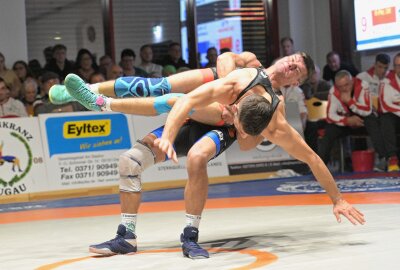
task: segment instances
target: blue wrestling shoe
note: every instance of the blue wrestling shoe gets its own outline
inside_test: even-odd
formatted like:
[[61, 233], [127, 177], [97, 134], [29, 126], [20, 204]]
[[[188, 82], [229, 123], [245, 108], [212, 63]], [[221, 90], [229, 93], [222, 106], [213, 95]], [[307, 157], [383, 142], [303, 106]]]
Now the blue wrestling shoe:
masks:
[[199, 232], [197, 228], [193, 227], [186, 227], [181, 235], [182, 248], [183, 254], [186, 257], [193, 259], [202, 259], [209, 258], [209, 254], [208, 251], [199, 246], [197, 242], [198, 240], [198, 236]]
[[56, 84], [51, 87], [49, 91], [49, 98], [51, 103], [56, 104], [64, 104], [69, 102], [76, 101], [68, 92], [65, 86], [64, 85]]
[[134, 254], [137, 250], [136, 239], [136, 235], [126, 229], [125, 225], [120, 224], [118, 227], [117, 234], [115, 238], [106, 242], [96, 245], [91, 245], [88, 250], [93, 253], [101, 254], [105, 255], [126, 254]]
[[80, 77], [76, 75], [71, 73], [66, 76], [64, 83], [68, 93], [80, 103], [88, 109], [94, 111], [102, 111], [105, 106], [107, 97], [100, 94], [93, 93], [86, 84]]

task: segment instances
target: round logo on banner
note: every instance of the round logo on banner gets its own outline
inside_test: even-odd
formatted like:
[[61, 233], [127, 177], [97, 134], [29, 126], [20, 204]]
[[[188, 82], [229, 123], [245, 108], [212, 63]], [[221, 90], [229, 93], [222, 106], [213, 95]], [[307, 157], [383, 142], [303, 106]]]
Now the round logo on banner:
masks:
[[261, 151], [266, 152], [273, 150], [273, 149], [277, 146], [266, 139], [264, 139], [256, 148]]
[[20, 182], [28, 173], [32, 166], [32, 152], [29, 145], [24, 137], [15, 132], [11, 132], [5, 136], [3, 132], [0, 142], [0, 195], [6, 195], [17, 194], [26, 191], [26, 186]]

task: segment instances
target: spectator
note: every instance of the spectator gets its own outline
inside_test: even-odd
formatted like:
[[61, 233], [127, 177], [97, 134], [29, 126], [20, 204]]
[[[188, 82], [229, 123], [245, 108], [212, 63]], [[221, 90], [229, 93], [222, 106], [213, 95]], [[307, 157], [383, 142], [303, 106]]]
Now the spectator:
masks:
[[347, 70], [354, 77], [359, 73], [357, 69], [353, 66], [348, 64], [342, 63], [340, 57], [338, 53], [334, 51], [332, 51], [327, 54], [326, 59], [327, 63], [324, 67], [323, 72], [323, 79], [330, 82], [334, 83], [336, 73], [340, 70]]
[[208, 61], [208, 63], [203, 67], [206, 68], [216, 67], [216, 63], [218, 55], [217, 49], [214, 47], [209, 47], [207, 51], [207, 55], [206, 57]]
[[153, 51], [151, 46], [147, 44], [141, 47], [140, 50], [141, 63], [138, 67], [142, 69], [148, 73], [150, 78], [158, 78], [162, 77], [162, 66], [153, 63]]
[[357, 75], [357, 78], [368, 82], [369, 83], [369, 87], [371, 94], [377, 97], [378, 97], [379, 92], [378, 94], [380, 84], [382, 81], [386, 76], [387, 75], [390, 62], [390, 56], [386, 54], [382, 53], [376, 56], [374, 66], [373, 66], [366, 71], [362, 72]]
[[304, 94], [301, 88], [297, 86], [288, 86], [284, 87], [281, 87], [280, 90], [284, 99], [285, 103], [294, 102], [292, 103], [297, 103], [300, 115], [300, 119], [302, 124], [303, 130], [305, 129], [308, 113], [307, 108], [305, 104], [305, 99]]
[[23, 117], [27, 116], [27, 114], [24, 106], [21, 101], [17, 100], [10, 96], [10, 90], [7, 85], [5, 81], [5, 80], [0, 77], [0, 117], [9, 116], [16, 116]]
[[93, 84], [103, 82], [105, 81], [105, 78], [102, 73], [98, 72], [93, 73], [90, 77], [89, 82], [91, 84]]
[[168, 55], [164, 57], [164, 58], [161, 63], [162, 66], [164, 67], [168, 65], [171, 65], [175, 67], [175, 69], [177, 69], [181, 67], [188, 67], [187, 63], [184, 61], [182, 57], [181, 46], [179, 43], [174, 42], [170, 44], [168, 48]]
[[22, 85], [26, 79], [29, 78], [33, 78], [33, 76], [26, 62], [19, 60], [20, 61], [16, 61], [13, 66], [13, 69], [15, 73], [19, 79]]
[[396, 141], [396, 132], [399, 132], [400, 122], [400, 52], [393, 58], [393, 72], [391, 72], [383, 82], [379, 98], [380, 106], [382, 110], [381, 121], [381, 128], [384, 139], [384, 143], [387, 154], [386, 155], [388, 159], [388, 171], [399, 171], [398, 153], [399, 151]]
[[36, 101], [40, 100], [40, 96], [38, 96], [38, 85], [36, 81], [32, 78], [29, 78], [24, 81], [22, 91], [22, 98], [21, 100], [25, 107], [28, 116], [34, 116], [34, 106]]
[[135, 59], [136, 55], [134, 51], [130, 49], [124, 49], [121, 53], [121, 66], [123, 70], [123, 76], [133, 76], [144, 77], [148, 77], [148, 74], [142, 69], [135, 67]]
[[167, 77], [171, 75], [176, 74], [177, 72], [176, 68], [172, 65], [167, 65], [163, 67], [162, 73], [163, 77]]
[[111, 68], [108, 70], [107, 75], [107, 80], [114, 80], [118, 78], [123, 76], [123, 71], [121, 67], [122, 66], [116, 65], [118, 64], [113, 64]]
[[40, 64], [40, 63], [37, 59], [33, 59], [29, 61], [28, 66], [32, 74], [32, 75], [37, 81], [38, 83], [40, 80], [40, 78], [39, 78], [42, 74], [43, 73], [43, 69]]
[[48, 93], [51, 87], [56, 84], [60, 84], [60, 80], [58, 74], [51, 72], [45, 72], [42, 77], [41, 82], [41, 100], [34, 103], [34, 115], [36, 116], [42, 113], [55, 113], [66, 112], [81, 111], [85, 110], [84, 107], [77, 102], [70, 102], [65, 104], [59, 105], [52, 104], [49, 99]]
[[220, 54], [222, 54], [226, 52], [231, 52], [231, 49], [226, 47], [225, 48], [221, 48], [220, 50]]
[[43, 53], [43, 55], [45, 59], [45, 66], [49, 64], [53, 58], [53, 47], [51, 46], [47, 46], [49, 47], [44, 48]]
[[114, 62], [110, 55], [103, 55], [99, 60], [99, 70], [104, 76], [105, 78], [107, 75], [107, 71], [113, 66]]
[[309, 98], [315, 97], [322, 100], [327, 100], [328, 98], [329, 91], [331, 87], [332, 86], [330, 82], [320, 79], [320, 69], [316, 64], [315, 66], [315, 70], [311, 77], [309, 81], [299, 87], [303, 88], [302, 89], [304, 93], [306, 99], [311, 99]]
[[5, 59], [4, 55], [0, 52], [0, 77], [4, 80], [10, 91], [10, 96], [14, 98], [18, 98], [20, 94], [21, 86], [22, 86], [20, 81], [14, 71], [6, 68], [5, 63]]
[[74, 68], [73, 63], [69, 61], [66, 57], [67, 49], [65, 45], [61, 44], [58, 44], [53, 47], [53, 57], [48, 64], [46, 64], [44, 68], [46, 71], [50, 71], [55, 73], [59, 75], [60, 80], [63, 81], [66, 75], [72, 72], [73, 72]]
[[331, 90], [328, 100], [327, 123], [324, 136], [321, 143], [321, 148], [319, 151], [320, 156], [326, 164], [329, 161], [330, 153], [335, 141], [341, 137], [349, 135], [356, 132], [360, 132], [360, 128], [364, 126], [371, 138], [372, 144], [379, 156], [385, 156], [385, 151], [382, 136], [377, 118], [372, 112], [372, 105], [368, 88], [368, 83], [352, 77], [350, 73], [345, 70], [340, 70], [335, 77], [335, 84]]
[[75, 65], [75, 70], [76, 74], [82, 78], [85, 82], [89, 82], [90, 78], [90, 77], [93, 73], [97, 72], [98, 68], [93, 55], [92, 54], [89, 50], [83, 48], [79, 50], [76, 58]]
[[280, 41], [281, 48], [282, 52], [282, 57], [288, 56], [294, 54], [295, 52], [294, 47], [294, 43], [292, 38], [288, 37], [283, 37]]

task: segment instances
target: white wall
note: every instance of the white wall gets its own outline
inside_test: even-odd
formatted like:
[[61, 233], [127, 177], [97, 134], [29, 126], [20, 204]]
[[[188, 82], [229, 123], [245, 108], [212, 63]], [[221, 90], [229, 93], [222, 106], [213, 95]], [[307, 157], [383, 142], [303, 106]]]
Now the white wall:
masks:
[[325, 65], [325, 55], [332, 49], [331, 42], [330, 15], [329, 0], [278, 0], [278, 7], [279, 33], [281, 39], [283, 36], [290, 36], [294, 41], [295, 49], [299, 51], [304, 51], [310, 54], [316, 63], [320, 66]]
[[[101, 1], [97, 0], [74, 1], [70, 0], [55, 1], [45, 0], [27, 0], [27, 27], [28, 51], [29, 59], [37, 59], [44, 65], [43, 48], [54, 45], [58, 43], [64, 44], [67, 48], [67, 58], [71, 60], [75, 60], [78, 50], [83, 47], [88, 49], [99, 58], [104, 54], [104, 39], [102, 18]], [[96, 38], [94, 42], [88, 42], [86, 28], [91, 25], [95, 28]], [[55, 40], [54, 36], [60, 36], [62, 40]]]
[[[141, 63], [138, 57], [140, 47], [147, 43], [157, 43], [163, 41], [172, 40], [180, 43], [179, 0], [148, 1], [130, 1], [114, 0], [113, 3], [114, 25], [115, 32], [114, 36], [115, 40], [116, 56], [116, 60], [119, 60], [121, 51], [126, 48], [130, 48], [134, 50], [137, 56], [136, 64]], [[155, 24], [160, 24], [163, 28], [163, 36], [160, 41], [154, 41], [152, 29]]]
[[5, 57], [6, 61], [6, 68], [12, 68], [13, 63], [18, 60], [27, 60], [27, 41], [26, 34], [25, 11], [25, 0], [0, 0], [0, 52], [2, 52]]

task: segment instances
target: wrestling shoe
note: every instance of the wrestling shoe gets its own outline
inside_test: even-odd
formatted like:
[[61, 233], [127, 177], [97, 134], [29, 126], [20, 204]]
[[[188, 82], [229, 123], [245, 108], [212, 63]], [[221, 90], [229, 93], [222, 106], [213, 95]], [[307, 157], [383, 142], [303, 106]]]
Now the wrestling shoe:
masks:
[[388, 172], [395, 172], [400, 171], [400, 169], [397, 156], [393, 156], [388, 159]]
[[65, 86], [60, 84], [56, 84], [51, 87], [49, 91], [49, 98], [51, 103], [54, 104], [64, 104], [70, 102], [75, 101], [75, 100], [68, 92]]
[[99, 244], [90, 246], [89, 249], [90, 252], [100, 254], [106, 255], [125, 254], [134, 254], [137, 250], [136, 239], [136, 235], [126, 229], [125, 225], [120, 224], [118, 227], [117, 234], [115, 238], [106, 242]]
[[199, 246], [197, 242], [198, 240], [198, 236], [199, 232], [197, 228], [193, 227], [186, 227], [181, 235], [182, 248], [183, 254], [186, 257], [193, 259], [200, 259], [209, 258], [209, 254], [208, 251]]
[[90, 110], [95, 111], [100, 111], [104, 110], [107, 98], [100, 94], [93, 93], [83, 80], [77, 75], [71, 73], [66, 76], [64, 83], [67, 90], [69, 94], [85, 107]]

